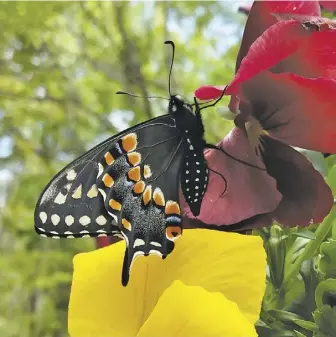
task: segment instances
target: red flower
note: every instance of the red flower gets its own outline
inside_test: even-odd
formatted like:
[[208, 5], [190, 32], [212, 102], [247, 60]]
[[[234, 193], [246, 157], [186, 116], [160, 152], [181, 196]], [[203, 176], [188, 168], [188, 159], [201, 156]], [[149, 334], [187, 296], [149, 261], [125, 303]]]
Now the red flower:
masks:
[[[227, 192], [221, 197], [219, 176], [211, 174], [209, 187], [204, 199], [199, 219], [207, 224], [222, 225], [234, 224], [234, 228], [266, 225], [274, 219], [286, 225], [306, 225], [312, 222], [320, 222], [329, 212], [333, 203], [332, 193], [323, 178], [303, 155], [293, 149], [289, 145], [325, 152], [336, 153], [336, 31], [332, 22], [318, 17], [319, 9], [317, 2], [293, 1], [257, 1], [252, 5], [237, 60], [237, 74], [224, 93], [232, 95], [230, 108], [238, 114], [235, 120], [236, 127], [219, 145], [230, 157], [219, 151], [211, 150], [207, 155], [210, 168], [221, 173], [228, 181]], [[195, 95], [201, 99], [211, 99], [220, 96], [224, 87], [206, 86], [196, 90]], [[294, 13], [297, 19], [285, 20], [283, 14], [288, 15]], [[248, 166], [246, 162], [259, 167], [259, 169]], [[273, 13], [282, 14], [276, 17]]]
[[314, 16], [320, 16], [320, 9], [317, 1], [255, 1], [250, 9], [250, 13], [247, 20], [240, 49], [238, 53], [236, 67], [236, 71], [239, 67], [242, 59], [244, 58], [253, 42], [268, 28], [278, 22], [274, 14], [296, 14]]
[[[319, 1], [319, 4], [322, 9], [327, 11], [334, 12], [336, 11], [336, 1], [327, 0], [325, 1]], [[243, 5], [238, 8], [238, 11], [247, 15], [248, 15], [251, 9], [251, 5]]]
[[114, 237], [116, 236], [110, 237], [104, 236], [106, 237], [98, 237], [94, 240], [96, 240], [96, 248], [103, 248], [109, 245], [117, 242], [121, 240], [119, 237]]

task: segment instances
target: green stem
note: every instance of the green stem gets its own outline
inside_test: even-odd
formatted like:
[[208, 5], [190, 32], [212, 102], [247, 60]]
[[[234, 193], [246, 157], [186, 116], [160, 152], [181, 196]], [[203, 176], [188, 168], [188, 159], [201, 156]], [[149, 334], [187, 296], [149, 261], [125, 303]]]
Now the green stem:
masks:
[[288, 271], [285, 275], [283, 286], [285, 288], [290, 280], [295, 276], [297, 276], [303, 262], [312, 258], [320, 245], [323, 241], [330, 230], [335, 219], [336, 213], [336, 206], [334, 206], [329, 214], [319, 226], [315, 232], [316, 239], [309, 242], [304, 249], [302, 253], [290, 267]]
[[[334, 222], [333, 221], [332, 230], [332, 239], [335, 239], [336, 241], [336, 218]], [[334, 198], [334, 207], [336, 207], [336, 198]]]

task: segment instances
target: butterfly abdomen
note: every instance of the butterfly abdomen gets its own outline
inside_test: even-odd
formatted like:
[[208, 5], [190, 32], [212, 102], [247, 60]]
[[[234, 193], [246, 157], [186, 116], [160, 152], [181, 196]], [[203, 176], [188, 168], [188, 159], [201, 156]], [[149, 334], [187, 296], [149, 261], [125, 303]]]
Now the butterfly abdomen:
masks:
[[187, 135], [187, 139], [185, 153], [185, 157], [184, 161], [182, 165], [181, 176], [181, 185], [183, 194], [194, 216], [198, 216], [199, 215], [203, 197], [206, 191], [208, 182], [208, 168], [207, 163], [205, 159], [203, 151], [204, 151], [203, 139], [197, 139], [193, 141], [193, 139]]

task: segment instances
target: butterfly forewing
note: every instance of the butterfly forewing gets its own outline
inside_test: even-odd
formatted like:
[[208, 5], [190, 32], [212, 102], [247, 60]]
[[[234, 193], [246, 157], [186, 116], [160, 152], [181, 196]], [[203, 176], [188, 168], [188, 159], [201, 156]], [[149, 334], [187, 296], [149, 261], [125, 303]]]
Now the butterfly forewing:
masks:
[[[120, 234], [120, 228], [131, 221], [122, 216], [123, 203], [127, 201], [127, 205], [133, 212], [134, 217], [137, 213], [136, 209], [144, 208], [144, 198], [153, 197], [154, 191], [162, 193], [167, 200], [172, 197], [177, 201], [179, 172], [183, 149], [181, 137], [176, 129], [174, 119], [166, 115], [138, 125], [104, 142], [69, 165], [54, 178], [42, 194], [37, 204], [35, 212], [35, 227], [38, 234], [55, 237], [72, 237], [110, 235]], [[168, 169], [170, 173], [171, 183], [167, 183], [167, 176], [164, 174]]]
[[35, 210], [35, 229], [39, 234], [54, 237], [73, 237], [113, 235], [119, 232], [117, 225], [108, 214], [104, 206], [102, 196], [99, 194], [96, 182], [99, 170], [98, 165], [94, 160], [100, 155], [93, 153], [93, 158], [82, 158], [66, 168], [50, 183], [42, 194]]

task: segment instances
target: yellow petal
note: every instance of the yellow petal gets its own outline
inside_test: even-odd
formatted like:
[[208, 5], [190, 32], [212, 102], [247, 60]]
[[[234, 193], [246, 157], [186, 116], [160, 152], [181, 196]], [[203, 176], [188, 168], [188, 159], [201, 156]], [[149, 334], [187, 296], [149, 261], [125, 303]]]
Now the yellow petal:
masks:
[[76, 255], [74, 259], [74, 271], [73, 280], [70, 298], [68, 318], [68, 327], [70, 336], [75, 337], [83, 337], [134, 336], [143, 322], [135, 321], [140, 319], [143, 297], [141, 288], [136, 292], [130, 287], [122, 287], [121, 282], [121, 272], [122, 264], [125, 248], [124, 242], [120, 242], [111, 246], [88, 253]]
[[77, 255], [74, 260], [74, 272], [69, 311], [69, 332], [72, 337], [78, 337], [135, 336], [152, 311], [163, 291], [171, 285], [173, 281], [178, 279], [187, 285], [201, 286], [211, 292], [220, 292], [229, 300], [237, 303], [243, 314], [253, 323], [258, 319], [261, 303], [265, 288], [266, 258], [261, 238], [257, 237], [201, 229], [185, 230], [182, 237], [177, 241], [175, 249], [164, 261], [157, 256], [139, 257], [133, 265], [129, 283], [126, 288], [121, 286], [121, 272], [125, 246], [124, 241], [103, 249]]
[[222, 293], [228, 299], [237, 303], [241, 311], [254, 323], [258, 320], [262, 301], [266, 286], [266, 255], [263, 245], [262, 239], [258, 236], [248, 236], [235, 233], [229, 233], [213, 231], [201, 229], [185, 230], [182, 237], [177, 243], [176, 254], [172, 253], [167, 259], [170, 264], [167, 268], [175, 271], [175, 279], [179, 279], [187, 285], [199, 285], [210, 291], [217, 291]]
[[163, 294], [160, 298], [153, 311], [138, 333], [137, 337], [152, 337], [163, 336], [186, 337], [257, 337], [254, 326], [240, 311], [237, 304], [226, 299], [222, 294], [217, 292], [211, 293], [198, 286], [187, 286], [179, 281], [175, 281]]

